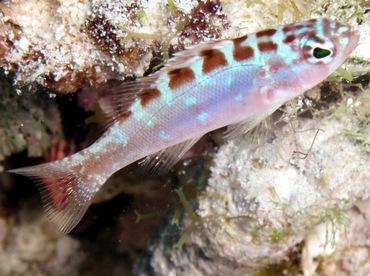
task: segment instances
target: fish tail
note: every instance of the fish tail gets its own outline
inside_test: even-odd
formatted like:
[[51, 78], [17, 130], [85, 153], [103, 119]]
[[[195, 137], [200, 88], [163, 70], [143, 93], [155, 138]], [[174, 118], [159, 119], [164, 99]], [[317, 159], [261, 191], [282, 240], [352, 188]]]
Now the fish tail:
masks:
[[63, 160], [33, 166], [10, 170], [9, 172], [26, 176], [36, 180], [37, 186], [40, 190], [46, 214], [58, 231], [67, 234], [77, 225], [83, 216], [97, 191], [103, 183], [93, 176], [88, 176], [89, 181], [86, 181], [86, 177], [78, 170], [68, 166]]

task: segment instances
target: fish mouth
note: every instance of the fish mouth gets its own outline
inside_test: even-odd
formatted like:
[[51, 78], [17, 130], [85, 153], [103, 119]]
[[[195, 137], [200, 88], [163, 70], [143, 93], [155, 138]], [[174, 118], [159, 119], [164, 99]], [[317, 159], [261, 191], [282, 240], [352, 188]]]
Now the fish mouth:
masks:
[[[360, 38], [360, 34], [357, 30], [353, 30], [349, 25], [349, 30], [342, 36], [348, 39], [348, 42], [346, 46], [342, 46], [342, 50], [340, 51], [339, 49], [339, 54], [332, 64], [331, 63], [331, 68], [335, 68], [335, 70], [339, 67], [345, 62], [355, 49], [357, 46]], [[339, 40], [338, 43], [340, 44]]]
[[357, 46], [360, 38], [360, 34], [358, 30], [350, 30], [348, 37], [349, 41], [348, 45], [347, 46], [344, 50], [344, 56], [347, 57], [350, 55]]

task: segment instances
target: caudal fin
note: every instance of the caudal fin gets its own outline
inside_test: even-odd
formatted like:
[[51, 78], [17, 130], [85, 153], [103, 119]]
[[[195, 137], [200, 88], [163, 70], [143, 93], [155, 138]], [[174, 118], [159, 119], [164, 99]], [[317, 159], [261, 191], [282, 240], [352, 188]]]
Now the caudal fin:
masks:
[[34, 166], [33, 166], [10, 170], [9, 172], [26, 176], [37, 180], [37, 185], [40, 191], [44, 205], [45, 210], [49, 218], [58, 230], [63, 233], [69, 233], [79, 222], [83, 216], [91, 202], [94, 196], [101, 186], [92, 176], [88, 184], [84, 177], [78, 172], [73, 171], [73, 170], [62, 165], [63, 160], [58, 161]]

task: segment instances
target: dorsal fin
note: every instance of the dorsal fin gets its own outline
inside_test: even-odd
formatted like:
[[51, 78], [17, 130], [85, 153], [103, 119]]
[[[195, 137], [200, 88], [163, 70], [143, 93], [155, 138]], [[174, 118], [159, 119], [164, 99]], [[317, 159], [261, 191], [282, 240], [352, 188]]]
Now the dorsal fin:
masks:
[[102, 97], [99, 101], [99, 104], [104, 113], [110, 118], [108, 125], [110, 125], [124, 114], [129, 108], [135, 100], [139, 97], [141, 93], [145, 93], [149, 89], [157, 88], [161, 86], [161, 82], [166, 81], [166, 78], [162, 77], [167, 72], [181, 68], [189, 67], [199, 60], [204, 58], [198, 54], [204, 50], [211, 49], [221, 49], [225, 47], [225, 43], [231, 43], [226, 40], [220, 40], [218, 41], [203, 43], [189, 48], [174, 55], [163, 68], [149, 76], [141, 78], [135, 81], [128, 81], [118, 85], [116, 84], [111, 85], [107, 84], [100, 89]]
[[166, 68], [174, 69], [188, 67], [192, 65], [198, 60], [204, 58], [198, 54], [204, 50], [215, 49], [222, 49], [228, 44], [233, 43], [229, 40], [217, 40], [215, 41], [206, 41], [201, 43], [197, 45], [191, 46], [182, 51], [175, 53], [172, 58], [171, 58], [163, 69], [168, 69]]
[[99, 100], [99, 104], [104, 113], [110, 118], [109, 124], [113, 122], [122, 116], [130, 107], [135, 100], [139, 97], [140, 93], [142, 93], [153, 85], [157, 77], [153, 76], [142, 78], [136, 81], [129, 81], [118, 84], [106, 85], [100, 88], [101, 92], [101, 97]]

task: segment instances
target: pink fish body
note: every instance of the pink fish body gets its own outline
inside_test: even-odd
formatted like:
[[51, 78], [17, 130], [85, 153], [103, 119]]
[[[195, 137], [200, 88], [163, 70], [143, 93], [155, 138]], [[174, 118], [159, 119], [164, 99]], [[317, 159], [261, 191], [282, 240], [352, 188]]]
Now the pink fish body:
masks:
[[[60, 231], [66, 233], [72, 230], [81, 219], [95, 194], [114, 172], [146, 156], [148, 163], [159, 168], [172, 166], [205, 133], [229, 125], [228, 137], [236, 137], [243, 134], [269, 115], [281, 105], [322, 81], [341, 65], [355, 48], [360, 37], [349, 25], [322, 18], [277, 27], [234, 39], [227, 39], [200, 44], [178, 54], [161, 70], [148, 77], [132, 82], [123, 84], [115, 93], [114, 101], [115, 107], [110, 110], [110, 114], [114, 119], [112, 124], [99, 140], [84, 150], [65, 158], [49, 163], [12, 170], [11, 172], [39, 179], [43, 198], [48, 216]], [[155, 157], [159, 157], [163, 163], [157, 163]]]

